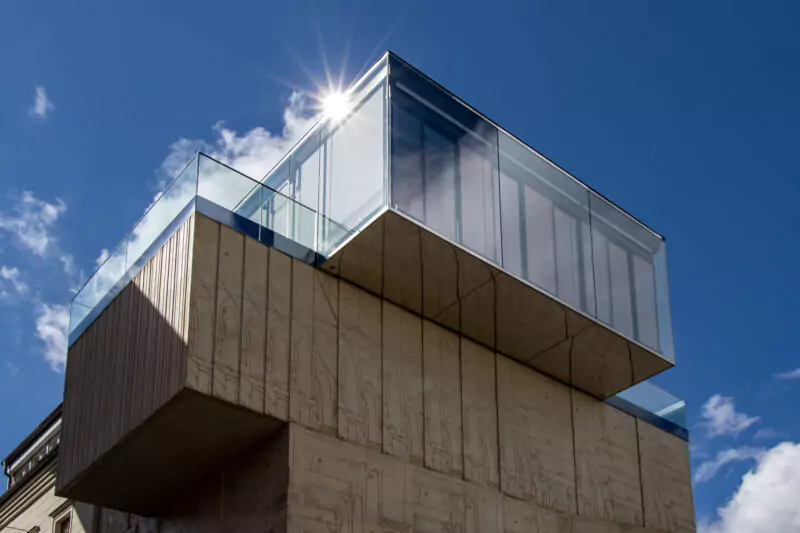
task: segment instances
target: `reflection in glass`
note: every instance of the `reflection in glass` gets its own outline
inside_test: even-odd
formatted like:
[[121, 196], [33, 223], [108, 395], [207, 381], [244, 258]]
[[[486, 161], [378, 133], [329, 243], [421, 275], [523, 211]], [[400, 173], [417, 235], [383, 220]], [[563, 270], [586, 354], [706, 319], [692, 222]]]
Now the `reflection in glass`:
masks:
[[[499, 225], [497, 155], [497, 130], [489, 123], [458, 102], [443, 95], [439, 89], [412, 73], [406, 71], [397, 82], [392, 95], [392, 125], [391, 152], [392, 205], [444, 236], [465, 246], [492, 261], [499, 262]], [[436, 107], [434, 102], [449, 104], [443, 108]]]
[[631, 403], [679, 426], [687, 429], [686, 406], [684, 401], [648, 381], [644, 381], [617, 394], [618, 397]]
[[503, 267], [589, 315], [594, 315], [594, 292], [591, 262], [591, 240], [588, 209], [588, 190], [570, 177], [504, 132], [499, 132], [502, 239], [503, 237]]
[[385, 84], [381, 83], [373, 88], [371, 93], [360, 103], [356, 104], [350, 115], [341, 121], [333, 122], [327, 126], [322, 194], [319, 201], [320, 225], [320, 250], [329, 250], [335, 247], [345, 236], [365, 222], [384, 205], [384, 177], [385, 113]]
[[133, 229], [128, 237], [127, 262], [126, 271], [129, 279], [135, 275], [141, 267], [149, 260], [149, 256], [157, 250], [159, 243], [170, 236], [163, 233], [190, 202], [194, 199], [197, 189], [197, 171], [199, 157], [196, 157], [173, 182], [169, 187], [156, 201]]
[[597, 300], [597, 318], [621, 333], [653, 349], [664, 353], [660, 344], [660, 322], [669, 320], [669, 315], [659, 316], [659, 298], [656, 274], [656, 259], [664, 244], [662, 240], [605, 200], [592, 192], [590, 199], [593, 254]]

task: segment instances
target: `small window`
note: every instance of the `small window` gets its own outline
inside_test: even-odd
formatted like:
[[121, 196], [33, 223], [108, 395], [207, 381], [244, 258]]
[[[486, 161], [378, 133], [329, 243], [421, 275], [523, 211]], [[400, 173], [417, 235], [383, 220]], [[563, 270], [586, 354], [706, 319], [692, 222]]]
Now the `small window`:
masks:
[[72, 509], [69, 501], [64, 503], [68, 505], [65, 510], [64, 506], [52, 514], [53, 518], [53, 533], [70, 533], [71, 529], [71, 518], [72, 514], [71, 511]]

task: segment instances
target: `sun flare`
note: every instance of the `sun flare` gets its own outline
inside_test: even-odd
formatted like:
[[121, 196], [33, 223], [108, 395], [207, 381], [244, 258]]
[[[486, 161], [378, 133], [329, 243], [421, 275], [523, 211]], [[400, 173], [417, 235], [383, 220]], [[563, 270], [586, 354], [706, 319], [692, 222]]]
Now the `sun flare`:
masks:
[[345, 93], [336, 91], [328, 94], [322, 99], [322, 106], [324, 115], [334, 120], [341, 120], [350, 112], [350, 104], [348, 96]]

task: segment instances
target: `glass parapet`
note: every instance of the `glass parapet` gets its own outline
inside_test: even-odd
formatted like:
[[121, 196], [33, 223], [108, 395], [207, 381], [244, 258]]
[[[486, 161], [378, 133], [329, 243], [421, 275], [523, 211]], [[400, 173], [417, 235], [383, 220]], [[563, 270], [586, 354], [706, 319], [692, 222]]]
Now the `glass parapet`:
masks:
[[573, 308], [599, 320], [621, 334], [674, 362], [664, 240], [662, 238], [398, 58], [390, 55], [390, 206], [413, 218], [440, 235], [467, 248]]
[[686, 405], [684, 401], [648, 381], [643, 381], [607, 400], [607, 402], [631, 414], [649, 421], [684, 438], [688, 438], [686, 410]]
[[188, 165], [75, 297], [71, 323], [84, 323], [97, 308], [102, 308], [154, 254], [164, 236], [194, 201], [211, 206], [232, 225], [250, 228], [260, 237], [264, 230], [298, 244], [326, 259], [386, 207], [392, 207], [521, 279], [670, 360], [674, 360], [664, 240], [592, 190], [395, 56], [387, 54], [346, 92], [349, 108], [344, 117], [321, 116], [319, 121], [260, 182], [201, 154]]
[[386, 204], [388, 117], [387, 98], [387, 58], [385, 57], [346, 93], [349, 107], [345, 117], [324, 117], [262, 180], [264, 184], [318, 213], [315, 230], [315, 250], [325, 258], [348, 238], [372, 219]]
[[203, 154], [197, 154], [161, 195], [153, 203], [138, 222], [74, 297], [71, 304], [69, 334], [70, 344], [80, 335], [135, 276], [193, 211], [198, 210], [219, 221], [267, 244], [276, 245], [275, 239], [280, 238], [295, 247], [299, 255], [313, 260], [317, 215], [315, 211], [251, 178]]

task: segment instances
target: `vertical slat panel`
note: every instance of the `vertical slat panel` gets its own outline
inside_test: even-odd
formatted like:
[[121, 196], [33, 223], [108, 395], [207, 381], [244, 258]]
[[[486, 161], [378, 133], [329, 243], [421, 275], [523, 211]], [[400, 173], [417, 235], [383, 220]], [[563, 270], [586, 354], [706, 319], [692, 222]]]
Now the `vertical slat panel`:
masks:
[[187, 362], [187, 386], [205, 394], [211, 394], [212, 388], [211, 382], [214, 350], [214, 340], [216, 301], [216, 289], [218, 250], [220, 228], [219, 224], [205, 217], [195, 215], [195, 219], [190, 285], [191, 296], [189, 302], [190, 310], [188, 334], [189, 348], [189, 356]]
[[244, 270], [242, 316], [242, 326], [239, 404], [262, 413], [264, 408], [266, 328], [267, 320], [267, 299], [269, 248], [254, 240], [246, 237], [244, 251]]
[[498, 464], [498, 436], [495, 367], [495, 354], [484, 347], [467, 339], [461, 338], [462, 397], [464, 453], [464, 476], [466, 480], [497, 487], [499, 481]]
[[241, 317], [244, 250], [244, 236], [226, 226], [222, 226], [220, 231], [215, 333], [215, 343], [213, 377], [213, 394], [233, 403], [237, 403], [239, 394], [239, 365], [241, 350], [241, 342], [242, 322]]
[[292, 260], [292, 296], [290, 414], [292, 420], [311, 428], [330, 433], [336, 433], [338, 287], [338, 281], [333, 277], [316, 270], [300, 261]]
[[425, 426], [425, 467], [460, 478], [462, 471], [462, 421], [460, 360], [458, 335], [428, 320], [423, 320], [423, 371]]
[[338, 431], [339, 437], [364, 446], [380, 450], [382, 445], [382, 406], [381, 300], [365, 291], [342, 280], [340, 284], [339, 361], [338, 384]]
[[265, 399], [264, 412], [282, 420], [289, 420], [289, 374], [291, 318], [292, 270], [292, 260], [287, 256], [273, 249], [269, 253], [268, 302], [265, 381]]
[[422, 321], [420, 317], [406, 311], [384, 300], [383, 305], [383, 409], [384, 415], [383, 448], [384, 452], [419, 465], [423, 465], [423, 396], [422, 373]]

